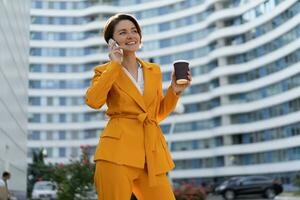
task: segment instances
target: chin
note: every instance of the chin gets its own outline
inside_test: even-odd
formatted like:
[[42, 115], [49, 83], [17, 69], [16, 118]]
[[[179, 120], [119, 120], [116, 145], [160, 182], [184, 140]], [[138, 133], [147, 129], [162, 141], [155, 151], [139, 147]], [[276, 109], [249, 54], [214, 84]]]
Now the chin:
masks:
[[139, 48], [125, 48], [127, 49], [123, 49], [124, 51], [131, 52], [135, 52], [139, 50]]

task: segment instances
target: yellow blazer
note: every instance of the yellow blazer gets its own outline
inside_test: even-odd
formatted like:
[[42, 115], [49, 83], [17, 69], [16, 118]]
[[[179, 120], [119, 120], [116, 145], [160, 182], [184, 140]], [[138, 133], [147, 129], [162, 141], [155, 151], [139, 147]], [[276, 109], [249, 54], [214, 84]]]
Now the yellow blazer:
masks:
[[168, 172], [175, 166], [173, 162], [164, 137], [158, 123], [169, 115], [175, 107], [179, 97], [173, 91], [171, 87], [168, 88], [165, 96], [163, 96], [162, 85], [162, 76], [160, 68], [157, 64], [149, 63], [142, 60], [138, 59], [143, 68], [144, 82], [144, 95], [141, 94], [133, 83], [123, 70], [121, 65], [114, 61], [95, 67], [95, 74], [86, 93], [86, 104], [95, 109], [99, 109], [102, 105], [106, 103], [108, 107], [106, 114], [110, 117], [108, 124], [101, 134], [99, 143], [94, 156], [94, 160], [107, 160], [118, 164], [122, 164], [139, 168], [144, 168], [147, 163], [147, 167], [150, 185], [157, 185], [155, 175]]

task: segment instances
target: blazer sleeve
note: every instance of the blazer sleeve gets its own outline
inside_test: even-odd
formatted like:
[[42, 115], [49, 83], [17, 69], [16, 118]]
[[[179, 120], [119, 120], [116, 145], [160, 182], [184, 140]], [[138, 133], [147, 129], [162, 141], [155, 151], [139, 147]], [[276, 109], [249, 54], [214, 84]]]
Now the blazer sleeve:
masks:
[[162, 84], [162, 75], [160, 71], [160, 79], [159, 94], [160, 102], [158, 116], [158, 122], [159, 122], [166, 118], [175, 108], [178, 100], [180, 96], [175, 94], [171, 85], [168, 88], [165, 96], [163, 95]]
[[120, 72], [122, 67], [119, 63], [115, 61], [111, 61], [106, 65], [98, 67], [96, 67], [94, 71], [95, 73], [93, 77], [89, 88], [87, 89], [85, 99], [86, 104], [92, 108], [97, 109], [101, 108], [105, 103], [107, 98], [107, 96], [112, 86], [112, 85], [117, 78]]

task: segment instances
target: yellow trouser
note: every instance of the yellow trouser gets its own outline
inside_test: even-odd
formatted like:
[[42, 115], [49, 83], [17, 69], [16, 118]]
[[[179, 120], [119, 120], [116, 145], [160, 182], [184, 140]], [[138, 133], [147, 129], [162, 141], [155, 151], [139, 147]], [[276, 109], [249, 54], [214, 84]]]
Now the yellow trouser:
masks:
[[98, 200], [129, 200], [133, 191], [138, 200], [175, 200], [172, 188], [166, 174], [164, 174], [157, 176], [158, 185], [153, 187], [149, 187], [148, 178], [146, 169], [142, 169], [128, 166], [124, 165], [120, 165], [110, 162], [101, 160], [96, 162], [96, 167], [94, 179], [96, 188], [98, 195]]

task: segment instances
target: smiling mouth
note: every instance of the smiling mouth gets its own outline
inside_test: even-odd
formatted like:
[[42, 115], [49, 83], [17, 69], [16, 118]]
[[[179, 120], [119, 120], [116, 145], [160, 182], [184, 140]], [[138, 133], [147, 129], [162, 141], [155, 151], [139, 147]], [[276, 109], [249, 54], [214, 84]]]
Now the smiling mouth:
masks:
[[127, 43], [124, 44], [128, 45], [135, 45], [137, 43], [135, 42], [131, 42]]

